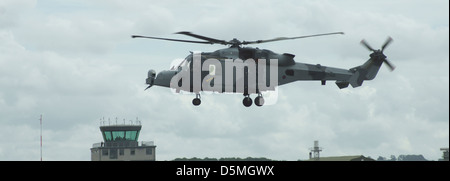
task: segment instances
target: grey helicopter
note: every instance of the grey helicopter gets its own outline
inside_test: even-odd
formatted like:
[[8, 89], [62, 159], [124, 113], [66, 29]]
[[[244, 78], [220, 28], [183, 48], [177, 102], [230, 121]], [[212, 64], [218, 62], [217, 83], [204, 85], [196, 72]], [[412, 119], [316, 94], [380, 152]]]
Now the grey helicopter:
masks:
[[242, 46], [247, 45], [322, 36], [330, 35], [345, 34], [342, 32], [337, 32], [294, 37], [280, 37], [266, 40], [246, 41], [240, 41], [235, 38], [229, 41], [212, 38], [185, 31], [174, 33], [192, 37], [203, 41], [186, 40], [147, 36], [133, 35], [132, 38], [142, 38], [200, 44], [217, 44], [229, 46], [227, 48], [221, 49], [211, 52], [190, 53], [179, 65], [168, 70], [161, 71], [157, 74], [153, 69], [149, 70], [146, 82], [148, 86], [145, 90], [153, 86], [159, 86], [175, 89], [177, 93], [183, 91], [195, 93], [196, 97], [192, 101], [193, 105], [197, 106], [201, 104], [200, 92], [208, 91], [220, 93], [238, 93], [243, 94], [244, 98], [242, 102], [245, 107], [250, 107], [253, 101], [250, 97], [251, 93], [257, 95], [254, 101], [256, 106], [263, 106], [265, 101], [262, 95], [263, 91], [274, 91], [276, 87], [286, 84], [298, 81], [320, 81], [322, 85], [326, 85], [326, 81], [335, 81], [335, 84], [341, 89], [346, 88], [350, 85], [354, 88], [361, 86], [365, 80], [373, 80], [376, 76], [382, 64], [385, 63], [392, 72], [396, 67], [388, 61], [384, 53], [385, 48], [394, 40], [389, 36], [380, 49], [377, 50], [373, 48], [363, 39], [360, 43], [365, 47], [372, 52], [369, 59], [363, 64], [349, 69], [338, 68], [296, 62], [294, 60], [295, 55], [288, 53], [279, 54], [275, 53], [270, 50]]

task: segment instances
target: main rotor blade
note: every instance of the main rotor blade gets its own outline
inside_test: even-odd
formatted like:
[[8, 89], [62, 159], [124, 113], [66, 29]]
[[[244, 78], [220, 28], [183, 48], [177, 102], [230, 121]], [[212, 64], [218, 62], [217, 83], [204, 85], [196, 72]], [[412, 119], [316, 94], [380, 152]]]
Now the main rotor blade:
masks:
[[265, 40], [249, 41], [245, 41], [241, 43], [243, 44], [255, 44], [271, 42], [278, 41], [286, 40], [290, 40], [304, 38], [314, 37], [318, 36], [322, 36], [338, 34], [344, 34], [344, 32], [335, 32], [331, 33], [319, 34], [303, 36], [293, 37], [280, 37], [272, 39]]
[[208, 44], [212, 44], [211, 42], [205, 41], [195, 41], [185, 40], [175, 39], [163, 38], [155, 37], [145, 36], [135, 35], [130, 36], [133, 38], [144, 38], [153, 39], [164, 40], [171, 41], [182, 42], [193, 43]]
[[208, 37], [207, 37], [200, 35], [194, 34], [190, 32], [184, 31], [180, 31], [182, 32], [178, 32], [174, 34], [181, 34], [189, 36], [200, 39], [205, 40], [211, 43], [211, 44], [214, 43], [226, 45], [230, 43], [224, 40], [220, 40]]
[[390, 70], [391, 71], [395, 70], [396, 67], [390, 63], [387, 59], [384, 59], [383, 62], [386, 63], [387, 67], [388, 66]]
[[388, 37], [388, 38], [384, 44], [383, 45], [381, 51], [382, 51], [394, 40], [390, 37]]
[[360, 43], [370, 50], [373, 51], [375, 51], [375, 49], [374, 49], [363, 39]]

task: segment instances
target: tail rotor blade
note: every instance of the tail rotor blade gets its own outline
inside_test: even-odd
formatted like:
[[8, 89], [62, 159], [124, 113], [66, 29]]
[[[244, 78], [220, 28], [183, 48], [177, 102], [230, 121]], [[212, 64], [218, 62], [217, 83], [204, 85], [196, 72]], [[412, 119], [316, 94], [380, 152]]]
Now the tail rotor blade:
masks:
[[390, 71], [396, 70], [394, 69], [397, 68], [386, 59], [384, 59], [383, 62], [386, 63], [387, 66], [389, 67]]
[[381, 51], [382, 51], [394, 40], [390, 37], [388, 37], [388, 38], [384, 44], [383, 45]]
[[375, 51], [375, 49], [374, 49], [363, 39], [360, 43], [365, 46], [365, 47], [371, 51]]

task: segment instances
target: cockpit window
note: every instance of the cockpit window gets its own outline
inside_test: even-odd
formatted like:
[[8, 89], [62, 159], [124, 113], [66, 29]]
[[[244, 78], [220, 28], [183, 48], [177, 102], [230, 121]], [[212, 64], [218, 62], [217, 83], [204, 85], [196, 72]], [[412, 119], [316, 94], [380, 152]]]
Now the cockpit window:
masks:
[[178, 66], [177, 69], [180, 70], [184, 67], [187, 67], [185, 66], [189, 67], [189, 61], [190, 63], [192, 59], [192, 55], [187, 56]]
[[178, 66], [180, 68], [185, 66], [187, 61], [186, 60], [185, 58]]

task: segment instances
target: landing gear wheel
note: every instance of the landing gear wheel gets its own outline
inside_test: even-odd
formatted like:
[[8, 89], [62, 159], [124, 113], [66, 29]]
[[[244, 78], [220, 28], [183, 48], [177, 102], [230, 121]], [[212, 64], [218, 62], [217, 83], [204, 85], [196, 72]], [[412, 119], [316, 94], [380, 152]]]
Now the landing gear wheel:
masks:
[[198, 98], [194, 98], [192, 102], [194, 106], [199, 106], [201, 104], [201, 100]]
[[252, 100], [250, 97], [245, 97], [243, 100], [243, 105], [246, 107], [250, 107], [251, 106], [253, 101]]
[[259, 106], [259, 107], [264, 105], [264, 98], [261, 96], [257, 96], [259, 97], [256, 97], [254, 101], [255, 103], [255, 105]]

